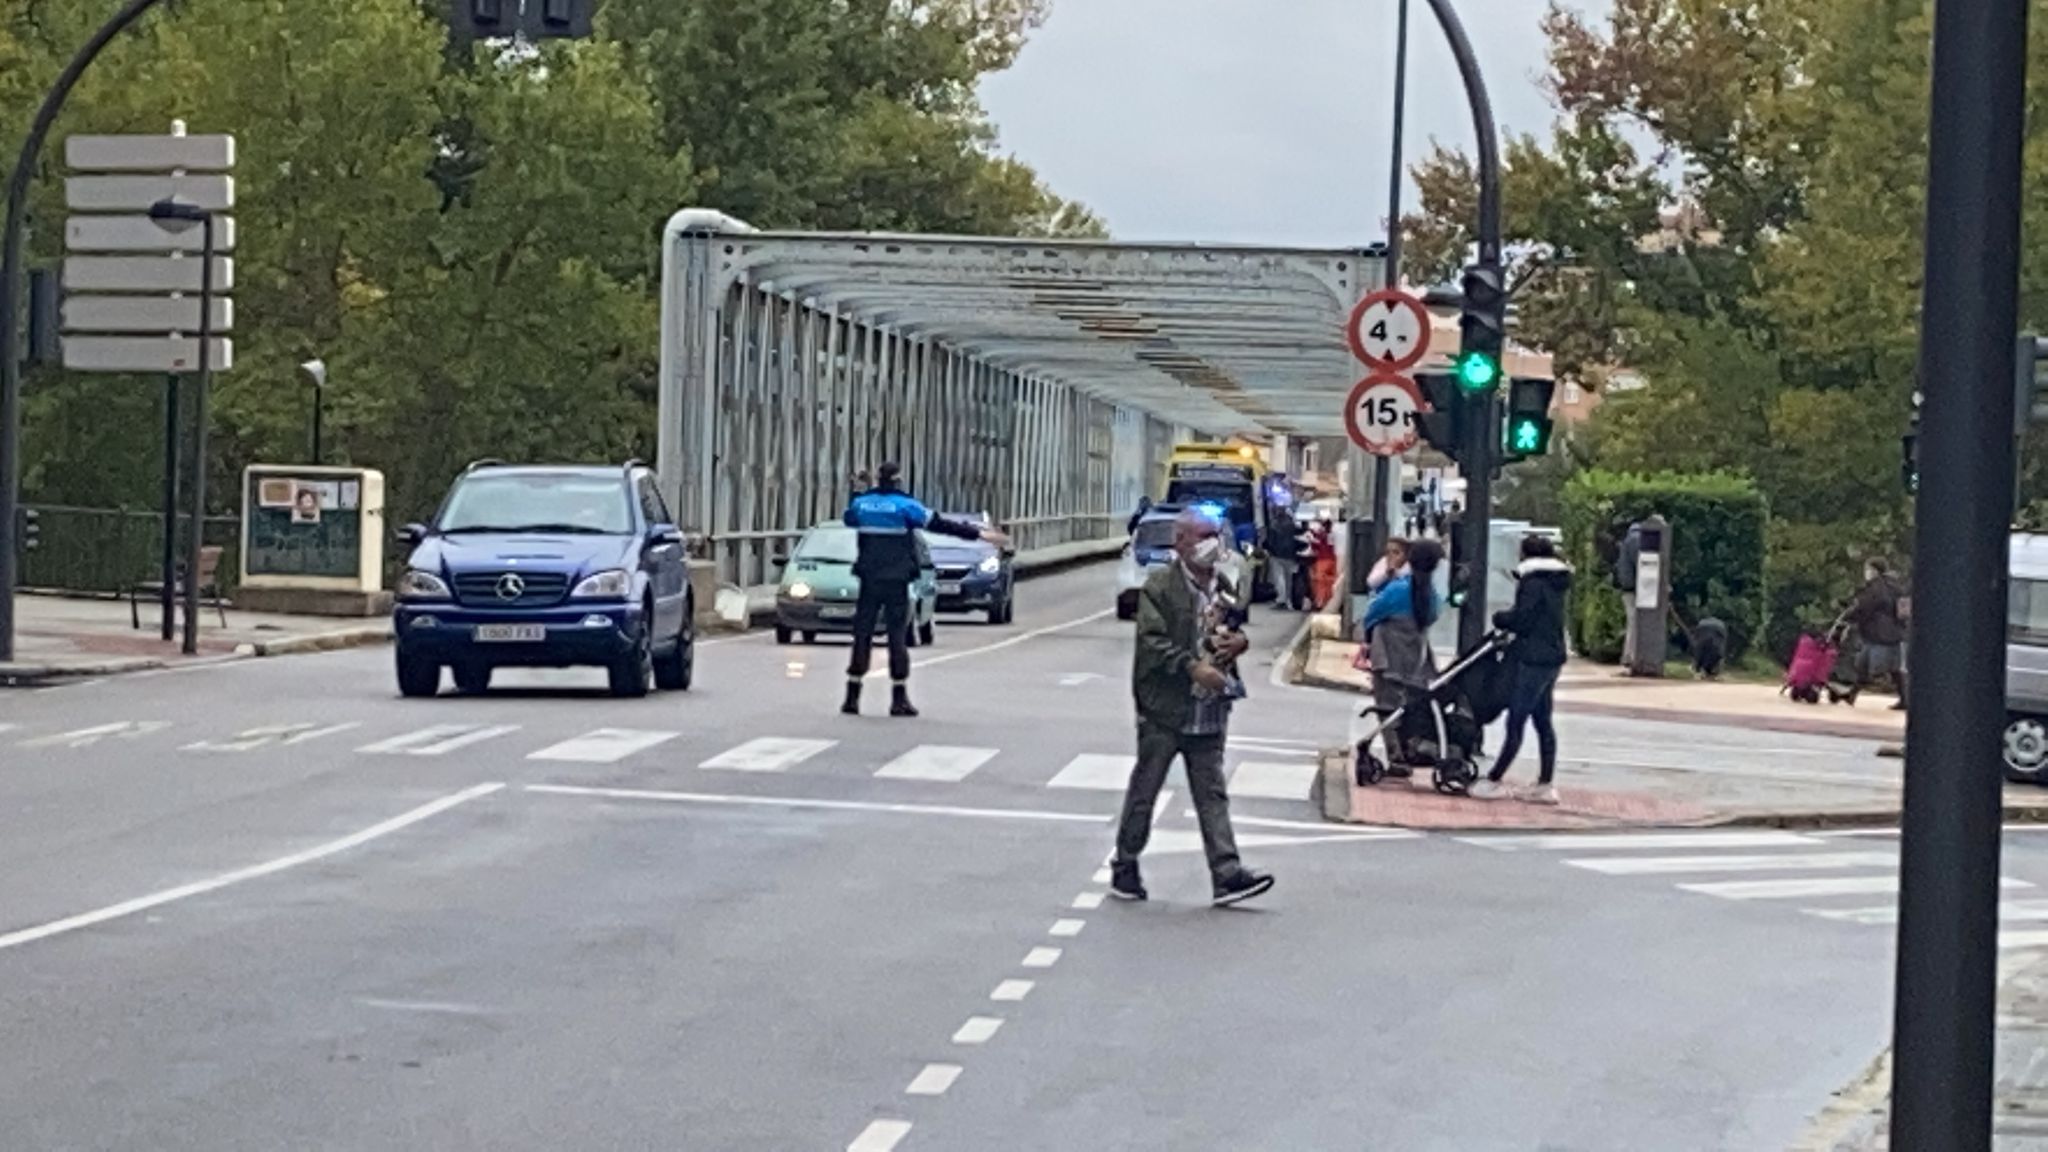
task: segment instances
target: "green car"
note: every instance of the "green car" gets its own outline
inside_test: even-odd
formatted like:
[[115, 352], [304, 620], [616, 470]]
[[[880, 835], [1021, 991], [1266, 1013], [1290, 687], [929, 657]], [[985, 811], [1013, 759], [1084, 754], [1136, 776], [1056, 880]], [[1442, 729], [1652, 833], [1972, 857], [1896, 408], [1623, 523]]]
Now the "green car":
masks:
[[[785, 569], [776, 594], [776, 643], [788, 645], [799, 634], [806, 644], [815, 642], [818, 633], [851, 633], [860, 583], [853, 570], [858, 544], [855, 530], [837, 523], [816, 526], [805, 533], [790, 558], [779, 561]], [[919, 578], [911, 587], [911, 646], [928, 645], [934, 642], [937, 607], [937, 579], [929, 557], [928, 542], [920, 532], [924, 561]]]

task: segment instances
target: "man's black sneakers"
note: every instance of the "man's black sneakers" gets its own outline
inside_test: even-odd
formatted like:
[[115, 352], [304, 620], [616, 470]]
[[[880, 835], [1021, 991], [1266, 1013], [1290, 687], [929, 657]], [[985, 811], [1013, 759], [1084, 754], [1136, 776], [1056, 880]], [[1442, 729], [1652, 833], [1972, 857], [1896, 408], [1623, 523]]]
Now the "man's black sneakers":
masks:
[[1253, 872], [1247, 869], [1240, 869], [1229, 877], [1215, 882], [1213, 890], [1212, 905], [1218, 907], [1228, 906], [1264, 894], [1274, 886], [1274, 879], [1271, 875]]
[[1138, 865], [1135, 861], [1118, 861], [1112, 863], [1111, 874], [1110, 895], [1115, 898], [1135, 902], [1148, 900], [1148, 894], [1141, 881]]

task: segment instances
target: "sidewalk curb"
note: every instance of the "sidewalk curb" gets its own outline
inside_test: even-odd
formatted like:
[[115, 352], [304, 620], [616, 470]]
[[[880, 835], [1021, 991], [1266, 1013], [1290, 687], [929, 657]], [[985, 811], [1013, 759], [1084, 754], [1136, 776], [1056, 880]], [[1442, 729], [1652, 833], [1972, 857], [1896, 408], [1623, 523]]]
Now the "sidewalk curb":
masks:
[[235, 650], [235, 656], [246, 658], [261, 658], [340, 650], [389, 643], [393, 637], [389, 620], [382, 623], [239, 645]]
[[169, 662], [159, 658], [126, 658], [86, 664], [51, 665], [20, 662], [0, 664], [0, 687], [31, 688], [74, 681], [146, 671], [159, 670], [169, 666]]
[[1884, 1125], [1891, 1078], [1892, 1051], [1888, 1046], [1850, 1083], [1835, 1091], [1830, 1102], [1812, 1120], [1806, 1133], [1788, 1148], [1788, 1152], [1858, 1152], [1872, 1147]]

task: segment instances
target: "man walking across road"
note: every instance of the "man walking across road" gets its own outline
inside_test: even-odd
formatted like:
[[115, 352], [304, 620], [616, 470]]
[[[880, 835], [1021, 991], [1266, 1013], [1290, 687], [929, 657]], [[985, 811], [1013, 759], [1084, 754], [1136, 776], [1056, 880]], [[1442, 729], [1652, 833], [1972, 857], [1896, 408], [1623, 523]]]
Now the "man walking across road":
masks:
[[873, 487], [853, 495], [843, 516], [845, 524], [858, 532], [858, 548], [854, 571], [860, 585], [853, 626], [853, 646], [842, 713], [858, 715], [862, 685], [869, 668], [877, 623], [886, 627], [892, 690], [891, 716], [917, 717], [908, 695], [909, 662], [910, 588], [926, 565], [919, 530], [970, 540], [981, 539], [1001, 545], [1008, 541], [1000, 532], [942, 519], [905, 493], [900, 486], [900, 466], [885, 462], [876, 471]]
[[1239, 858], [1230, 819], [1223, 760], [1231, 702], [1244, 694], [1234, 663], [1249, 647], [1242, 633], [1223, 629], [1220, 619], [1234, 592], [1216, 571], [1225, 550], [1220, 521], [1192, 509], [1182, 513], [1174, 527], [1175, 562], [1153, 572], [1139, 595], [1132, 688], [1138, 716], [1138, 754], [1123, 804], [1112, 868], [1111, 895], [1136, 902], [1147, 898], [1137, 861], [1148, 841], [1158, 795], [1175, 758], [1183, 760], [1212, 878], [1213, 903], [1221, 907], [1263, 894], [1273, 886], [1273, 877], [1245, 869]]

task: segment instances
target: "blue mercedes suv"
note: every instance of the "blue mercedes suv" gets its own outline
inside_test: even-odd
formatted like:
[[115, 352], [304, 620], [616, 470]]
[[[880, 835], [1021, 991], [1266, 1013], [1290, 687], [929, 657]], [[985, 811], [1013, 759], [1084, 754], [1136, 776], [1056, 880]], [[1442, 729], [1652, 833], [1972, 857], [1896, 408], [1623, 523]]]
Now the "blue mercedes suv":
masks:
[[603, 666], [613, 695], [643, 697], [652, 686], [685, 691], [692, 681], [695, 649], [694, 608], [685, 543], [647, 468], [636, 461], [615, 467], [519, 466], [484, 460], [470, 466], [451, 487], [431, 524], [405, 526], [399, 536], [412, 550], [399, 584], [394, 621], [397, 678], [402, 696], [437, 695], [443, 667], [451, 670], [459, 692], [485, 692], [496, 667]]

